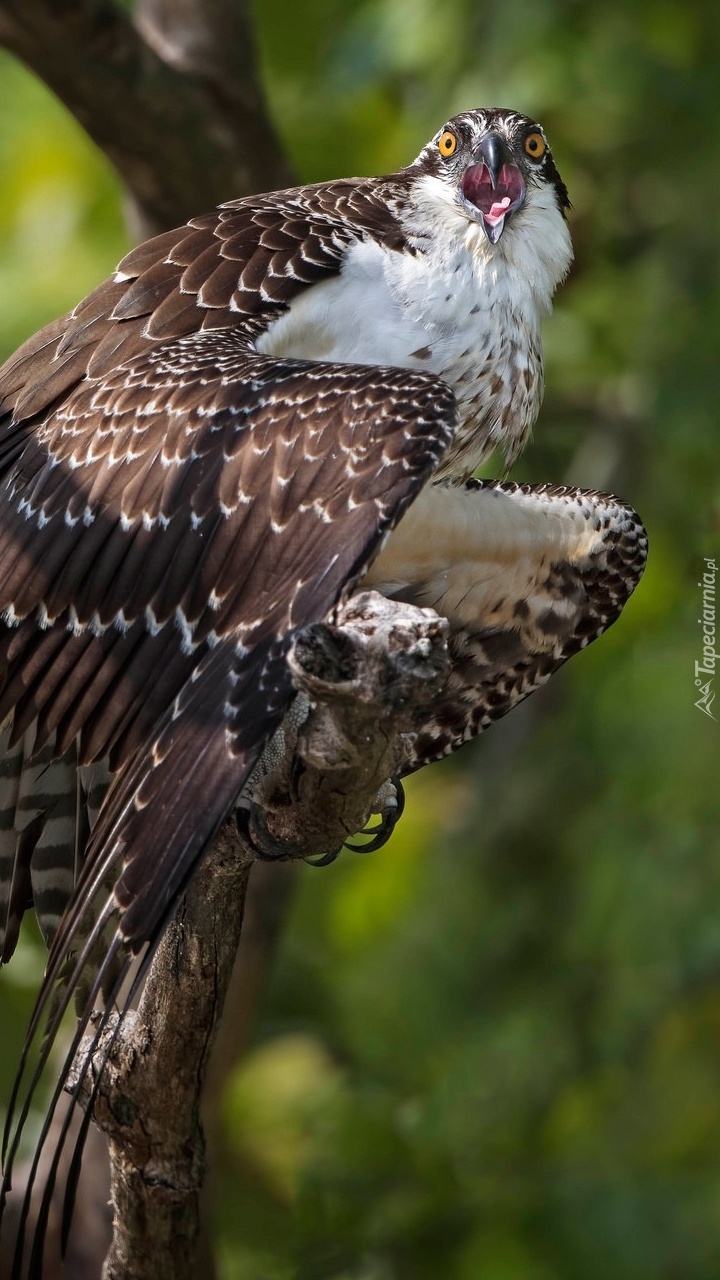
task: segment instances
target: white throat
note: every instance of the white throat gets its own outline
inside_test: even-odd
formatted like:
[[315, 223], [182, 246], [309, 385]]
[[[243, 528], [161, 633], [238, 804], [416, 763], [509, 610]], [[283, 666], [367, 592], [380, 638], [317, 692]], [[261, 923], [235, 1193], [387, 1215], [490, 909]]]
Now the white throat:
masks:
[[510, 305], [523, 306], [538, 318], [550, 312], [553, 294], [568, 272], [573, 255], [569, 230], [551, 188], [529, 186], [524, 204], [510, 219], [498, 243], [491, 246], [481, 225], [460, 203], [453, 189], [434, 175], [424, 175], [412, 187], [412, 201], [403, 220], [408, 230], [419, 229], [424, 242], [432, 245], [432, 252], [446, 256], [449, 262], [463, 251], [471, 258], [478, 277], [485, 285], [483, 293], [502, 305], [504, 295]]

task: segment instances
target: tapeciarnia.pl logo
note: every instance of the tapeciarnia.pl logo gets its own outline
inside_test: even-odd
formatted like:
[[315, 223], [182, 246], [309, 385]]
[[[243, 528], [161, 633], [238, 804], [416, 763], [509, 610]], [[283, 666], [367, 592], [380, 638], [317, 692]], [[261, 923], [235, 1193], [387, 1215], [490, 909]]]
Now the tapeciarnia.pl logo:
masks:
[[717, 567], [714, 559], [704, 558], [705, 571], [698, 585], [702, 590], [702, 616], [697, 620], [702, 630], [703, 656], [701, 662], [695, 661], [695, 685], [701, 697], [693, 704], [701, 711], [712, 719], [717, 720], [712, 710], [715, 694], [713, 683], [716, 674], [715, 666], [719, 656], [716, 650], [716, 599], [715, 582]]

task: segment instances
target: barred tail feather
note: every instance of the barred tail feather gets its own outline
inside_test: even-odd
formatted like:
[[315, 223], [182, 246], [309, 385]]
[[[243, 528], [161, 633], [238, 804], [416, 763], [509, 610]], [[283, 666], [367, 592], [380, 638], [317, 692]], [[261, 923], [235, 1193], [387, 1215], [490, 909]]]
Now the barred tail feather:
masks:
[[74, 744], [58, 759], [54, 759], [54, 739], [50, 740], [35, 754], [35, 726], [31, 726], [11, 747], [11, 723], [8, 719], [0, 731], [0, 959], [4, 962], [10, 959], [15, 948], [24, 911], [33, 903], [43, 935], [47, 943], [51, 942], [76, 882], [82, 837], [81, 804], [76, 748]]

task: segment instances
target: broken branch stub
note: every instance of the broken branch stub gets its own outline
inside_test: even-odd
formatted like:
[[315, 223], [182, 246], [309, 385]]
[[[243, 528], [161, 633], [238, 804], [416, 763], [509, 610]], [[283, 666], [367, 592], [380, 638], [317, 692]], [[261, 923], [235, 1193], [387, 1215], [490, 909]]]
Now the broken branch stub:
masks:
[[390, 780], [401, 770], [408, 736], [419, 729], [449, 672], [448, 624], [432, 610], [390, 600], [374, 591], [358, 593], [338, 609], [334, 622], [312, 625], [296, 635], [288, 660], [298, 694], [294, 705], [267, 749], [246, 790], [248, 836], [260, 856], [276, 858], [327, 857], [337, 851], [350, 836], [363, 829], [370, 816], [398, 803]]

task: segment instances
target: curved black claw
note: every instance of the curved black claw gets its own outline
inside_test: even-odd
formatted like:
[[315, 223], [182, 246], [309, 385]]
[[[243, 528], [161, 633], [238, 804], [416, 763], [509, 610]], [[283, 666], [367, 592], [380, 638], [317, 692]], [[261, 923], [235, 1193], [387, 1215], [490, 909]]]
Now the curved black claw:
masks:
[[376, 851], [385, 845], [393, 833], [396, 825], [403, 813], [405, 805], [405, 792], [399, 777], [394, 776], [391, 780], [394, 790], [396, 803], [392, 805], [387, 805], [382, 809], [379, 822], [360, 831], [356, 835], [373, 837], [364, 843], [356, 844], [349, 840], [345, 842], [345, 847], [359, 853], [368, 853]]
[[[289, 860], [300, 855], [301, 850], [289, 845], [282, 844], [271, 835], [266, 826], [262, 809], [252, 802], [249, 808], [235, 808], [235, 823], [240, 834], [250, 845], [257, 858], [262, 861], [272, 862]], [[259, 843], [253, 832], [257, 833], [262, 843]]]
[[[267, 862], [286, 861], [299, 856], [301, 850], [275, 841], [268, 831], [263, 818], [262, 810], [253, 804], [249, 809], [236, 809], [235, 820], [239, 832], [251, 846], [258, 859]], [[302, 860], [312, 866], [319, 867], [330, 865], [337, 858], [343, 847], [339, 848], [317, 858], [306, 857]], [[250, 821], [251, 817], [256, 830], [261, 833], [262, 846], [253, 837]]]
[[316, 857], [306, 857], [304, 860], [306, 864], [315, 867], [324, 867], [333, 863], [339, 855], [343, 846], [326, 854]]

